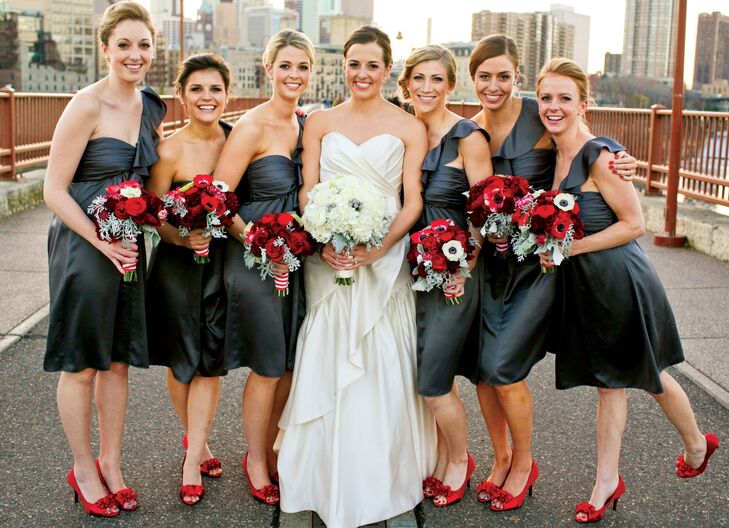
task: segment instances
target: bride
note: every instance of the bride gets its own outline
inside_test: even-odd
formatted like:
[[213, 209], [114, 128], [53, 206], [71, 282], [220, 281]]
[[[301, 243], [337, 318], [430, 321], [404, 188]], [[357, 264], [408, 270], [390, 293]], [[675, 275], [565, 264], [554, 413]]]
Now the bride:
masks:
[[[436, 434], [434, 420], [415, 390], [416, 348], [415, 304], [405, 257], [405, 235], [421, 214], [421, 167], [428, 145], [424, 124], [384, 100], [379, 90], [392, 69], [391, 48], [388, 36], [375, 27], [363, 26], [350, 35], [344, 47], [346, 80], [351, 92], [350, 100], [330, 110], [313, 113], [307, 120], [303, 140], [303, 182], [298, 199], [303, 211], [309, 191], [317, 182], [338, 175], [356, 175], [374, 186], [387, 198], [394, 220], [381, 249], [357, 247], [351, 255], [336, 253], [330, 245], [305, 263], [307, 314], [299, 333], [292, 389], [280, 423], [278, 467], [281, 487], [281, 509], [286, 512], [315, 510], [329, 528], [351, 528], [387, 519], [411, 509], [423, 499], [421, 481], [434, 470]], [[351, 286], [337, 286], [334, 281], [335, 269], [354, 269], [354, 282]]]

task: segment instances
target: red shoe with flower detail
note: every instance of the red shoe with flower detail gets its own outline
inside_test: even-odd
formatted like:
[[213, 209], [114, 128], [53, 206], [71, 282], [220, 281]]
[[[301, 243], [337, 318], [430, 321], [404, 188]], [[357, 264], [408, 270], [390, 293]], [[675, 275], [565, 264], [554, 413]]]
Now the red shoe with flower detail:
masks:
[[[125, 488], [112, 493], [120, 510], [127, 511], [135, 511], [139, 506], [137, 499], [138, 497], [136, 493], [130, 488]], [[101, 470], [99, 461], [97, 458], [95, 462], [98, 474], [102, 484], [109, 489]]]
[[681, 478], [692, 478], [701, 475], [706, 469], [709, 459], [719, 446], [718, 438], [712, 433], [705, 434], [707, 449], [703, 463], [697, 468], [693, 468], [685, 462], [683, 455], [680, 455], [675, 463], [676, 467], [676, 475]]
[[248, 454], [247, 451], [242, 461], [242, 467], [249, 482], [249, 492], [254, 499], [268, 505], [277, 505], [280, 501], [280, 494], [278, 486], [271, 484], [258, 489], [254, 488], [247, 469], [247, 464]]
[[84, 510], [88, 515], [106, 517], [114, 517], [119, 515], [120, 511], [115, 500], [114, 496], [110, 493], [101, 499], [93, 503], [88, 502], [83, 495], [78, 485], [73, 468], [68, 472], [67, 480], [74, 492], [74, 500], [77, 504], [80, 497]]
[[[213, 457], [200, 464], [200, 471], [202, 475], [212, 478], [218, 478], [222, 476], [222, 463], [217, 457]], [[182, 438], [182, 444], [184, 449], [187, 450], [188, 446], [187, 435], [185, 434]]]

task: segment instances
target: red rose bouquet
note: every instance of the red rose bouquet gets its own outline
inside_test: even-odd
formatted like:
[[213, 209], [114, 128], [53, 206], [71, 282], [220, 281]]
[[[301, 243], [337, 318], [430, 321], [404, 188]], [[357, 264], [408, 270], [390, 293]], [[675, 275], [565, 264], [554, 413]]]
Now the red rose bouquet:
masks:
[[[138, 235], [144, 233], [150, 235], [152, 239], [152, 245], [156, 245], [159, 239], [156, 229], [166, 217], [166, 213], [163, 202], [155, 195], [143, 189], [139, 183], [133, 180], [126, 180], [117, 185], [111, 185], [107, 187], [105, 195], [95, 198], [89, 206], [87, 211], [95, 222], [97, 235], [100, 240], [108, 241], [121, 240], [125, 243], [131, 243], [136, 241]], [[137, 280], [136, 264], [122, 264], [124, 272], [124, 282], [132, 282]]]
[[[228, 186], [225, 182], [213, 180], [212, 176], [205, 174], [199, 174], [194, 177], [193, 181], [183, 186], [171, 190], [162, 197], [168, 213], [167, 220], [170, 224], [178, 228], [179, 235], [186, 238], [192, 229], [203, 229], [203, 235], [218, 238], [227, 238], [226, 227], [231, 225], [239, 206], [238, 199], [234, 192], [229, 191]], [[209, 263], [209, 247], [203, 250], [195, 250], [194, 260], [199, 264]]]
[[[512, 248], [519, 261], [524, 260], [528, 254], [548, 253], [556, 265], [560, 265], [565, 258], [569, 257], [573, 240], [584, 237], [582, 220], [578, 217], [580, 209], [573, 195], [555, 190], [551, 191], [543, 191], [539, 190], [529, 194], [517, 202], [517, 210], [512, 216], [517, 229], [511, 241]], [[555, 268], [542, 268], [542, 273], [555, 272]]]
[[[301, 219], [294, 213], [267, 213], [256, 222], [250, 222], [246, 227], [243, 235], [245, 248], [244, 261], [248, 268], [258, 265], [262, 280], [269, 276], [274, 278], [275, 295], [281, 297], [288, 295], [289, 291], [289, 273], [298, 270], [301, 265], [301, 257], [312, 255], [316, 249], [315, 243], [310, 234], [304, 230]], [[274, 272], [274, 264], [285, 264], [289, 269], [281, 275]]]
[[[457, 272], [466, 277], [471, 277], [467, 261], [472, 258], [475, 247], [473, 241], [467, 232], [460, 228], [450, 219], [436, 219], [427, 227], [411, 235], [410, 239], [411, 243], [407, 256], [413, 275], [416, 279], [412, 286], [415, 291], [430, 291], [436, 287], [443, 289], [447, 287]], [[446, 302], [451, 305], [460, 304], [460, 299], [445, 292]]]
[[[495, 238], [509, 238], [514, 230], [512, 215], [516, 210], [515, 202], [530, 191], [528, 180], [519, 176], [513, 176], [493, 175], [486, 178], [471, 187], [467, 195], [466, 210], [470, 224], [479, 229], [484, 237], [491, 236]], [[504, 259], [508, 254], [509, 243], [496, 243], [496, 253]]]

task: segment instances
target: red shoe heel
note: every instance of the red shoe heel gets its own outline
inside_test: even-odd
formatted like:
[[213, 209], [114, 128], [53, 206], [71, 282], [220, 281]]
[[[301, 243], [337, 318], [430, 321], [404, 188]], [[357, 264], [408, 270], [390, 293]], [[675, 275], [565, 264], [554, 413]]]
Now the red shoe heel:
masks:
[[[605, 503], [601, 509], [596, 510], [594, 506], [588, 502], [579, 503], [576, 507], [576, 515], [575, 520], [579, 523], [589, 523], [601, 521], [608, 507], [612, 504], [613, 510], [617, 510], [618, 500], [626, 490], [626, 487], [622, 476], [619, 476], [618, 484], [615, 490]], [[586, 514], [584, 520], [577, 518], [578, 514]]]
[[701, 475], [706, 469], [709, 459], [718, 448], [719, 446], [719, 442], [717, 436], [711, 433], [705, 434], [707, 449], [703, 463], [697, 468], [693, 468], [685, 462], [683, 454], [677, 458], [675, 471], [677, 476], [680, 478], [692, 478]]
[[247, 465], [248, 453], [246, 453], [242, 461], [242, 467], [247, 479], [249, 483], [249, 493], [254, 499], [268, 505], [278, 505], [280, 501], [279, 487], [275, 485], [271, 484], [258, 489], [254, 488], [247, 469]]
[[[438, 488], [433, 499], [433, 504], [437, 507], [443, 507], [460, 501], [464, 496], [466, 488], [470, 486], [470, 481], [472, 474], [476, 467], [475, 461], [469, 453], [467, 453], [468, 462], [467, 463], [467, 470], [465, 480], [459, 489], [455, 490], [451, 490], [450, 486], [444, 485], [443, 484]], [[437, 502], [438, 498], [444, 498], [445, 502]]]
[[[500, 488], [491, 498], [492, 502], [489, 506], [490, 510], [495, 511], [507, 511], [517, 509], [522, 507], [527, 493], [531, 498], [532, 494], [532, 488], [539, 475], [539, 471], [536, 462], [532, 460], [531, 470], [525, 487], [519, 495], [514, 496]], [[497, 500], [501, 503], [501, 507], [496, 507], [493, 501]]]
[[[200, 471], [202, 475], [212, 478], [217, 478], [222, 477], [222, 463], [217, 457], [213, 457], [200, 464]], [[187, 450], [188, 446], [187, 435], [185, 434], [182, 438], [182, 444], [184, 449]]]
[[[127, 511], [135, 511], [139, 506], [137, 499], [138, 497], [136, 493], [130, 488], [125, 488], [113, 493], [112, 494], [120, 510]], [[102, 484], [111, 491], [108, 486], [101, 470], [99, 461], [97, 458], [95, 462], [98, 474]]]
[[84, 510], [88, 515], [106, 517], [114, 517], [119, 515], [120, 511], [114, 498], [111, 493], [94, 503], [88, 502], [83, 495], [78, 485], [73, 468], [68, 472], [67, 481], [74, 491], [74, 502], [78, 503], [80, 497]]

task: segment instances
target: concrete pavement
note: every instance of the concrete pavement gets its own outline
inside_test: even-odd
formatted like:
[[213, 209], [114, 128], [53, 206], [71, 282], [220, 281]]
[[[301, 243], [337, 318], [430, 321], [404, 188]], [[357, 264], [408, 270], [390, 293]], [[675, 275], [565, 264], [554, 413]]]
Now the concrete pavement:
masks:
[[[48, 302], [45, 242], [50, 215], [43, 205], [0, 219], [0, 361], [0, 408], [3, 414], [0, 438], [0, 526], [228, 526], [257, 527], [278, 526], [280, 516], [273, 509], [256, 503], [243, 491], [248, 486], [239, 465], [244, 449], [240, 421], [240, 394], [247, 372], [239, 369], [225, 378], [221, 403], [210, 442], [213, 452], [223, 460], [225, 475], [219, 480], [206, 479], [206, 499], [194, 508], [183, 506], [177, 497], [183, 452], [180, 443], [181, 430], [166, 396], [163, 368], [132, 369], [130, 376], [130, 399], [123, 460], [126, 480], [140, 495], [141, 509], [114, 519], [93, 519], [84, 515], [64, 480], [72, 460], [55, 409], [55, 387], [58, 375], [41, 372], [47, 325], [44, 309]], [[729, 389], [729, 265], [690, 249], [655, 248], [647, 235], [641, 242], [656, 266], [671, 299], [688, 360], [687, 374], [712, 382], [713, 396], [673, 370], [688, 393], [702, 429], [718, 434], [723, 443], [704, 475], [691, 481], [680, 480], [673, 475], [673, 462], [680, 451], [680, 441], [651, 397], [639, 391], [630, 391], [630, 411], [622, 458], [622, 470], [628, 489], [616, 512], [608, 511], [602, 526], [678, 527], [683, 526], [729, 527], [727, 479], [729, 472], [729, 411], [720, 404]], [[554, 389], [552, 357], [537, 365], [529, 379], [535, 398], [534, 454], [541, 471], [533, 496], [521, 511], [498, 513], [488, 511], [474, 499], [475, 484], [487, 475], [490, 449], [472, 386], [460, 382], [469, 417], [470, 447], [478, 463], [471, 492], [461, 504], [439, 510], [426, 503], [415, 510], [420, 525], [429, 528], [499, 526], [551, 527], [576, 525], [572, 520], [574, 505], [589, 498], [594, 471], [594, 431], [595, 393], [589, 387], [558, 392]]]

